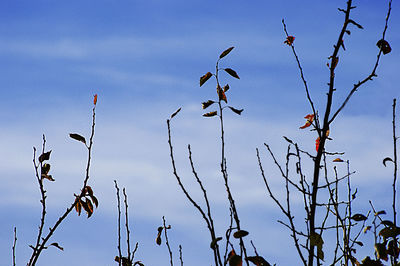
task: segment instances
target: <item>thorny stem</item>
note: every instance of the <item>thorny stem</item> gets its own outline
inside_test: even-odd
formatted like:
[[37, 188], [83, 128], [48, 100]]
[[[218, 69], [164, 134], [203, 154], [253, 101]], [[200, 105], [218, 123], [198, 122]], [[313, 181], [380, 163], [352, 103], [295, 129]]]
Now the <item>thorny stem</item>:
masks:
[[[58, 227], [75, 207], [76, 204], [74, 199], [73, 203], [67, 208], [65, 212], [61, 215], [53, 226], [49, 228], [49, 231], [46, 237], [42, 238], [41, 243], [34, 247], [34, 250], [28, 263], [28, 266], [32, 266], [36, 265], [36, 263], [42, 251], [46, 248], [46, 244], [53, 234]], [[91, 133], [89, 143], [87, 147], [88, 151], [88, 157], [86, 169], [85, 177], [81, 191], [80, 196], [83, 196], [85, 193], [85, 188], [87, 183], [89, 179], [89, 174], [91, 158], [92, 147], [93, 143], [93, 139], [95, 131], [95, 110], [96, 106], [94, 106], [92, 110], [93, 113], [92, 118], [92, 122]], [[37, 169], [35, 165], [36, 174], [38, 177]]]
[[120, 199], [120, 195], [119, 193], [120, 191], [116, 180], [114, 180], [116, 191], [117, 199], [118, 217], [118, 246], [117, 246], [119, 257], [119, 262], [118, 260], [119, 266], [121, 266], [122, 253], [121, 250], [121, 225], [120, 227], [121, 221], [121, 214]]

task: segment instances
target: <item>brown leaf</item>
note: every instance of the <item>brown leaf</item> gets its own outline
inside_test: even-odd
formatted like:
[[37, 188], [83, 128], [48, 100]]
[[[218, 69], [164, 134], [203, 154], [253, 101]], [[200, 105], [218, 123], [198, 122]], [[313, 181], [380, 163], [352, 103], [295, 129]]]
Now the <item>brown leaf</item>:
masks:
[[386, 162], [388, 162], [389, 161], [394, 163], [393, 159], [389, 157], [386, 157], [383, 161], [384, 166], [386, 167]]
[[217, 115], [217, 111], [212, 111], [214, 112], [209, 112], [202, 115], [205, 117], [212, 117]]
[[228, 107], [234, 112], [239, 115], [241, 115], [241, 113], [242, 113], [244, 109], [236, 109], [230, 106]]
[[50, 181], [55, 181], [55, 179], [51, 176], [53, 175], [42, 174], [41, 177], [46, 179]]
[[221, 59], [230, 53], [234, 48], [235, 47], [231, 47], [222, 52], [220, 56], [218, 57]]
[[57, 242], [55, 242], [49, 245], [52, 245], [63, 251], [64, 249], [64, 248], [60, 246]]
[[97, 94], [94, 95], [94, 99], [93, 102], [95, 106], [97, 103]]
[[212, 73], [210, 72], [208, 72], [200, 78], [200, 88], [212, 75]]
[[391, 52], [392, 49], [391, 48], [389, 44], [386, 40], [382, 39], [378, 41], [376, 45], [377, 45], [379, 49], [380, 48], [381, 51], [382, 49], [383, 54], [387, 54]]
[[227, 83], [223, 88], [223, 91], [226, 92], [228, 91], [230, 87], [229, 86]]
[[93, 195], [90, 195], [90, 197], [92, 201], [96, 207], [97, 209], [98, 205], [98, 201], [97, 198]]
[[202, 108], [205, 109], [209, 107], [210, 106], [215, 103], [214, 101], [210, 100], [206, 101], [208, 102], [203, 102], [202, 104]]
[[358, 214], [354, 214], [351, 218], [352, 219], [355, 221], [360, 222], [358, 221], [363, 221], [367, 220], [367, 217], [362, 214], [356, 213]]
[[227, 104], [227, 99], [225, 93], [221, 87], [219, 85], [217, 88], [217, 92], [219, 97], [219, 101], [225, 101]]
[[51, 150], [48, 152], [42, 153], [39, 157], [39, 159], [38, 157], [39, 162], [44, 162], [42, 161], [49, 160], [50, 158]]
[[75, 202], [75, 209], [78, 214], [79, 217], [81, 213], [82, 203], [81, 205], [81, 201], [78, 197]]
[[229, 68], [225, 68], [224, 70], [230, 75], [235, 78], [240, 79], [237, 73], [233, 69]]
[[86, 143], [86, 139], [82, 136], [78, 134], [74, 133], [70, 133], [69, 135], [71, 138], [84, 143], [85, 145]]
[[294, 36], [287, 36], [286, 41], [285, 39], [284, 43], [290, 46], [292, 46], [293, 42], [294, 42], [295, 38]]
[[332, 161], [334, 162], [344, 162], [341, 158], [337, 158]]
[[87, 195], [93, 195], [93, 191], [91, 187], [89, 186], [85, 186], [84, 190], [84, 194]]
[[243, 230], [239, 230], [237, 231], [233, 234], [234, 238], [241, 238], [247, 236], [249, 233], [247, 231]]
[[250, 256], [246, 258], [246, 260], [251, 262], [257, 266], [271, 266], [263, 257], [259, 256]]

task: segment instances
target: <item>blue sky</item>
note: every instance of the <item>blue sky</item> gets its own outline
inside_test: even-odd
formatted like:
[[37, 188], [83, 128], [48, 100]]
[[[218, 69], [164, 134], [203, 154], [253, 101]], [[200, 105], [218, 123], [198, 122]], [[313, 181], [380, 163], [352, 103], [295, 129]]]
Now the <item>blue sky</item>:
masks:
[[[226, 201], [218, 169], [219, 145], [217, 120], [202, 118], [201, 102], [215, 97], [215, 89], [211, 80], [199, 88], [199, 77], [215, 68], [215, 62], [221, 52], [232, 45], [236, 47], [222, 62], [222, 67], [231, 67], [238, 72], [241, 80], [221, 76], [231, 87], [227, 97], [231, 105], [245, 109], [241, 117], [231, 114], [226, 116], [228, 166], [243, 226], [249, 231], [260, 253], [271, 262], [281, 265], [296, 264], [297, 260], [288, 231], [276, 222], [282, 216], [267, 194], [257, 167], [255, 148], [260, 147], [264, 165], [278, 194], [283, 190], [283, 184], [263, 146], [264, 142], [271, 144], [278, 157], [283, 158], [286, 146], [281, 136], [287, 136], [303, 144], [305, 149], [314, 150], [314, 133], [298, 129], [310, 111], [291, 50], [285, 45], [281, 19], [285, 18], [289, 33], [295, 36], [295, 47], [301, 59], [311, 92], [318, 107], [324, 106], [328, 78], [327, 59], [337, 38], [344, 17], [336, 8], [345, 6], [345, 1], [164, 1], [7, 1], [0, 1], [0, 136], [2, 180], [0, 187], [0, 234], [1, 264], [10, 265], [14, 225], [18, 229], [17, 258], [18, 266], [26, 263], [37, 229], [40, 213], [39, 192], [35, 182], [32, 161], [32, 146], [41, 147], [42, 134], [46, 134], [48, 147], [52, 151], [52, 172], [56, 182], [47, 184], [50, 226], [79, 190], [85, 165], [85, 148], [68, 138], [70, 131], [89, 135], [93, 94], [99, 94], [91, 184], [101, 204], [91, 219], [71, 214], [53, 238], [66, 250], [49, 249], [41, 257], [39, 265], [81, 265], [112, 265], [116, 251], [116, 203], [113, 179], [128, 190], [133, 240], [140, 242], [137, 257], [147, 265], [168, 265], [167, 248], [156, 246], [154, 239], [163, 215], [172, 226], [170, 237], [176, 259], [178, 245], [182, 243], [185, 265], [206, 265], [212, 260], [205, 226], [199, 215], [185, 199], [172, 174], [167, 143], [166, 118], [179, 107], [183, 109], [172, 124], [178, 167], [195, 196], [201, 197], [189, 173], [186, 145], [191, 142], [196, 163], [210, 194], [219, 231], [222, 235], [228, 223]], [[390, 204], [391, 169], [382, 167], [382, 158], [391, 155], [391, 100], [398, 96], [400, 5], [394, 1], [387, 36], [393, 50], [391, 54], [383, 56], [377, 72], [378, 78], [360, 88], [333, 126], [331, 150], [346, 151], [345, 159], [350, 159], [354, 175], [353, 184], [359, 188], [359, 199], [355, 208], [366, 213], [369, 199], [375, 199], [379, 208], [387, 208]], [[352, 85], [371, 71], [377, 52], [376, 42], [381, 36], [387, 9], [387, 1], [356, 1], [353, 19], [365, 27], [363, 31], [351, 26], [351, 35], [345, 38], [346, 52], [342, 51], [337, 71], [337, 90], [334, 107], [339, 105]], [[359, 250], [360, 258], [373, 252], [370, 246]]]

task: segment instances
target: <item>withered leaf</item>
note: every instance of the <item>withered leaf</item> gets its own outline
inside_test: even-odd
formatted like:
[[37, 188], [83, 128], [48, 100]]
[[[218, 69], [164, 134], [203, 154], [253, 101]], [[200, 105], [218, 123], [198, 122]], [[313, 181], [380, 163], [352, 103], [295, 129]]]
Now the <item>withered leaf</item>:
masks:
[[375, 216], [384, 215], [386, 214], [386, 211], [384, 210], [380, 210], [382, 211], [379, 211], [374, 214]]
[[206, 101], [208, 102], [203, 102], [202, 104], [202, 108], [205, 109], [209, 107], [210, 106], [215, 103], [214, 101], [210, 100]]
[[387, 54], [391, 52], [392, 49], [391, 48], [389, 44], [386, 40], [382, 39], [378, 41], [376, 45], [382, 50], [383, 54]]
[[39, 162], [44, 162], [42, 161], [49, 160], [50, 158], [51, 150], [48, 152], [42, 153], [39, 157], [39, 159], [38, 157]]
[[82, 203], [81, 205], [81, 201], [78, 197], [75, 202], [75, 209], [78, 214], [79, 217], [81, 213]]
[[386, 248], [384, 244], [382, 243], [376, 243], [374, 246], [375, 250], [377, 254], [378, 259], [382, 259], [386, 261], [388, 260], [388, 258]]
[[181, 111], [181, 107], [175, 111], [171, 116], [170, 118], [172, 119], [174, 117]]
[[98, 201], [97, 198], [93, 195], [90, 195], [90, 197], [92, 201], [96, 207], [97, 209], [98, 205]]
[[212, 73], [210, 72], [208, 72], [200, 78], [200, 88], [212, 75]]
[[57, 242], [55, 242], [49, 245], [52, 245], [63, 251], [64, 249], [64, 248], [60, 246]]
[[41, 174], [43, 178], [43, 175], [47, 175], [50, 170], [50, 164], [44, 163], [41, 168]]
[[334, 162], [344, 162], [341, 158], [337, 158], [332, 161]]
[[212, 111], [214, 112], [209, 112], [202, 115], [205, 117], [212, 117], [217, 115], [217, 111]]
[[230, 106], [228, 107], [235, 113], [239, 115], [241, 115], [241, 113], [242, 113], [244, 109], [237, 109]]
[[51, 176], [53, 175], [42, 174], [41, 177], [46, 179], [50, 181], [55, 181], [55, 179]]
[[387, 162], [389, 161], [394, 163], [393, 159], [389, 157], [386, 157], [383, 161], [383, 165], [386, 167], [387, 166], [386, 163]]
[[286, 41], [285, 39], [284, 43], [290, 46], [292, 46], [293, 42], [294, 42], [295, 38], [294, 36], [287, 36]]
[[234, 48], [235, 47], [231, 47], [227, 49], [220, 54], [219, 58], [221, 59], [230, 53]]
[[358, 214], [354, 214], [351, 218], [352, 219], [358, 222], [358, 221], [362, 221], [367, 220], [367, 217], [362, 214], [356, 213]]
[[95, 106], [97, 103], [97, 94], [94, 95], [94, 99], [93, 102]]
[[270, 266], [272, 265], [268, 263], [263, 257], [259, 256], [250, 256], [246, 258], [246, 260], [251, 262], [257, 266]]
[[91, 187], [89, 186], [85, 186], [84, 190], [84, 194], [87, 195], [93, 195], [93, 191]]
[[159, 234], [156, 239], [156, 243], [157, 245], [161, 245], [162, 241], [161, 242], [161, 237]]
[[237, 71], [232, 70], [234, 69], [228, 68], [223, 69], [230, 75], [235, 78], [240, 79], [240, 78], [236, 72]]
[[225, 93], [222, 88], [218, 85], [217, 89], [218, 97], [219, 97], [219, 101], [225, 101], [227, 104], [227, 98], [225, 94]]
[[84, 143], [85, 145], [86, 143], [86, 139], [82, 136], [78, 134], [74, 133], [70, 133], [69, 135], [71, 138]]
[[244, 230], [239, 230], [237, 231], [233, 234], [234, 238], [241, 238], [246, 236], [250, 233]]
[[230, 88], [228, 84], [226, 84], [223, 88], [224, 92], [227, 92], [229, 89]]
[[385, 238], [395, 237], [400, 234], [400, 228], [398, 227], [392, 226], [394, 227], [386, 227], [381, 230], [380, 229], [379, 235]]
[[229, 260], [229, 266], [242, 266], [242, 260], [241, 256], [235, 254], [235, 255], [232, 256]]

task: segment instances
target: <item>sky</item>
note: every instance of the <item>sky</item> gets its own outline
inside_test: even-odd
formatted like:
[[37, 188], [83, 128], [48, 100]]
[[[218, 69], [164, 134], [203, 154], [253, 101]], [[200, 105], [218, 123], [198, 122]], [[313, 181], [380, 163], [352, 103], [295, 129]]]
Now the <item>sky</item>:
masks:
[[[173, 176], [169, 153], [166, 121], [176, 109], [183, 108], [172, 122], [172, 135], [178, 170], [193, 196], [201, 202], [201, 194], [190, 172], [187, 145], [191, 144], [195, 164], [209, 194], [218, 234], [223, 235], [230, 221], [226, 196], [219, 170], [220, 146], [219, 126], [217, 118], [204, 118], [201, 102], [216, 98], [214, 81], [210, 80], [199, 88], [199, 78], [208, 71], [214, 71], [216, 61], [221, 52], [232, 46], [236, 47], [221, 62], [221, 67], [237, 70], [240, 80], [221, 73], [222, 84], [229, 83], [230, 89], [227, 93], [229, 105], [244, 110], [241, 116], [225, 112], [226, 154], [232, 192], [236, 201], [243, 228], [247, 230], [257, 249], [272, 265], [297, 265], [298, 258], [287, 229], [276, 221], [286, 219], [267, 194], [257, 163], [256, 148], [260, 149], [261, 159], [274, 192], [283, 199], [284, 183], [263, 143], [269, 144], [279, 160], [283, 161], [287, 146], [282, 136], [286, 136], [301, 144], [304, 149], [314, 153], [315, 132], [298, 129], [304, 122], [304, 116], [311, 112], [291, 49], [283, 43], [285, 39], [281, 20], [285, 19], [289, 34], [295, 36], [295, 48], [300, 58], [314, 102], [321, 112], [325, 105], [329, 73], [326, 64], [336, 42], [344, 18], [338, 7], [344, 8], [347, 1], [252, 1], [107, 0], [89, 1], [0, 0], [0, 165], [1, 173], [0, 196], [0, 235], [1, 265], [12, 265], [13, 227], [17, 228], [17, 265], [24, 265], [28, 260], [40, 220], [40, 194], [32, 166], [33, 147], [41, 148], [42, 134], [46, 136], [47, 150], [52, 150], [50, 164], [55, 182], [46, 182], [48, 212], [46, 229], [52, 225], [79, 192], [84, 175], [87, 154], [83, 145], [69, 138], [68, 134], [73, 132], [89, 137], [94, 93], [98, 96], [90, 185], [99, 200], [99, 206], [90, 219], [71, 213], [49, 242], [57, 242], [65, 249], [48, 248], [39, 259], [39, 265], [106, 265], [116, 265], [114, 258], [117, 254], [117, 213], [114, 180], [128, 193], [132, 245], [138, 241], [139, 247], [135, 258], [147, 265], [170, 265], [167, 247], [155, 245], [155, 236], [164, 216], [172, 229], [168, 232], [176, 266], [178, 263], [178, 245], [182, 245], [185, 265], [207, 265], [212, 263], [207, 229], [199, 214], [186, 199]], [[333, 151], [345, 151], [344, 159], [350, 161], [353, 189], [358, 188], [358, 197], [352, 208], [364, 214], [368, 213], [368, 200], [372, 199], [377, 209], [386, 209], [390, 219], [392, 168], [383, 166], [382, 159], [392, 155], [392, 100], [399, 97], [397, 80], [400, 58], [400, 3], [394, 1], [386, 37], [393, 50], [382, 57], [377, 72], [378, 77], [360, 88], [332, 126], [328, 148]], [[353, 19], [363, 26], [363, 31], [350, 25], [351, 35], [345, 37], [346, 51], [340, 50], [340, 59], [336, 72], [336, 89], [333, 106], [336, 111], [352, 87], [371, 72], [378, 50], [376, 43], [382, 36], [388, 5], [387, 1], [354, 1]], [[294, 195], [293, 207], [299, 224], [303, 223], [303, 211], [300, 199]], [[359, 259], [373, 254], [373, 246], [367, 245], [356, 252]], [[372, 243], [371, 235], [365, 235], [361, 241]], [[311, 176], [310, 162], [305, 162], [305, 168]], [[339, 171], [345, 174], [345, 166], [339, 165]]]

